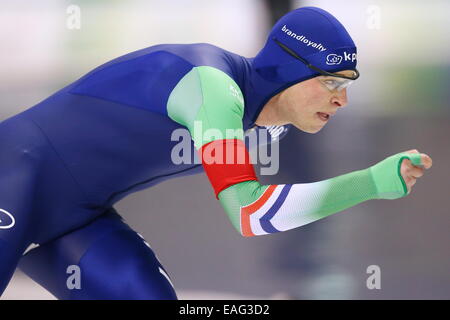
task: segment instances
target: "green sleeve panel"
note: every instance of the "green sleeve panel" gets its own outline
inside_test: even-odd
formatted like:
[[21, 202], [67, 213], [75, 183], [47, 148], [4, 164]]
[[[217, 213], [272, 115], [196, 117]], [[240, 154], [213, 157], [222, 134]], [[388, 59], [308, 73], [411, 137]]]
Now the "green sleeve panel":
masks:
[[420, 155], [401, 153], [392, 156], [367, 169], [356, 171], [326, 180], [312, 183], [285, 185], [263, 186], [257, 181], [247, 181], [232, 186], [219, 193], [219, 199], [236, 230], [245, 236], [262, 235], [289, 230], [313, 222], [371, 199], [396, 199], [407, 195], [406, 186], [400, 174], [400, 167], [403, 159], [407, 158], [411, 160], [414, 165], [420, 165]]
[[240, 211], [241, 207], [245, 207], [259, 199], [264, 192], [268, 189], [269, 185], [262, 185], [257, 181], [252, 180], [238, 183], [223, 190], [219, 193], [218, 197], [220, 202], [232, 224], [237, 231], [242, 234], [240, 223]]
[[244, 135], [242, 125], [242, 120], [244, 112], [244, 102], [241, 90], [234, 80], [221, 70], [207, 66], [195, 67], [184, 76], [172, 91], [168, 99], [167, 108], [168, 114], [171, 119], [186, 127], [190, 133], [197, 149], [209, 142], [221, 139], [243, 139]]

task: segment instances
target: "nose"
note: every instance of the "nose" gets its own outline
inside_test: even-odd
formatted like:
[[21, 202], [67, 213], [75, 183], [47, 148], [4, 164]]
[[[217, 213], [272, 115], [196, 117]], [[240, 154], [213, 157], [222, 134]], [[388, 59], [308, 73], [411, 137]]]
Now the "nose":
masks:
[[334, 95], [331, 101], [332, 104], [339, 107], [343, 107], [347, 105], [348, 102], [347, 97], [347, 92], [345, 87], [344, 89], [339, 92], [338, 91], [336, 95]]

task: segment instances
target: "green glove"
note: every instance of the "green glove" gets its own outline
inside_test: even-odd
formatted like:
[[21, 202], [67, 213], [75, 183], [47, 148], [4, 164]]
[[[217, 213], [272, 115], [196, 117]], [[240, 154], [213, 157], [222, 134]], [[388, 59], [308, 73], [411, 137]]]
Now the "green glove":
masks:
[[409, 193], [405, 182], [400, 171], [403, 159], [408, 159], [416, 166], [422, 166], [420, 153], [399, 153], [389, 157], [369, 168], [372, 177], [376, 186], [379, 199], [396, 199], [405, 196]]

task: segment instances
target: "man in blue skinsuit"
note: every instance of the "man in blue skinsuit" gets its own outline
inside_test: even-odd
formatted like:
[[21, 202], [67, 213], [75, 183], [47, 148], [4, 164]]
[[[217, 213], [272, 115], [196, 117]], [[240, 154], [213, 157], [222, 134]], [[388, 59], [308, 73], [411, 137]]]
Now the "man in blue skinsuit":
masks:
[[[221, 203], [235, 228], [244, 236], [268, 234], [295, 228], [370, 199], [394, 199], [407, 195], [415, 182], [432, 163], [429, 157], [414, 150], [391, 157], [371, 168], [313, 184], [260, 186], [249, 163], [217, 166], [206, 163], [174, 163], [171, 152], [178, 141], [172, 141], [171, 136], [175, 129], [187, 128], [193, 137], [192, 151], [203, 153], [207, 147], [224, 143], [243, 149], [243, 133], [224, 139], [195, 139], [193, 132], [196, 120], [208, 128], [248, 130], [257, 126], [278, 126], [282, 128], [292, 125], [306, 132], [315, 133], [346, 103], [346, 87], [359, 76], [356, 66], [356, 47], [343, 26], [330, 14], [318, 8], [306, 7], [292, 11], [280, 19], [270, 33], [265, 46], [254, 58], [246, 58], [209, 44], [157, 45], [124, 55], [101, 66], [29, 109], [0, 123], [0, 294], [4, 290], [17, 266], [59, 299], [177, 299], [176, 294], [167, 273], [147, 243], [120, 218], [113, 205], [129, 194], [152, 186], [170, 178], [199, 173], [205, 170]], [[68, 266], [77, 266], [81, 272], [81, 288], [74, 289], [67, 285]]]

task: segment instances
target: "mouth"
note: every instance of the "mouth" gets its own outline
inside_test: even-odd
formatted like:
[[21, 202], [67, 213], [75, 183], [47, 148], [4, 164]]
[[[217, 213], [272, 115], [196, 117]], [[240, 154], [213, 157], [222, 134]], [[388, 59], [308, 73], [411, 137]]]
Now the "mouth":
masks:
[[329, 119], [331, 115], [327, 113], [317, 112], [316, 114], [320, 120], [325, 121], [323, 122], [327, 122]]

